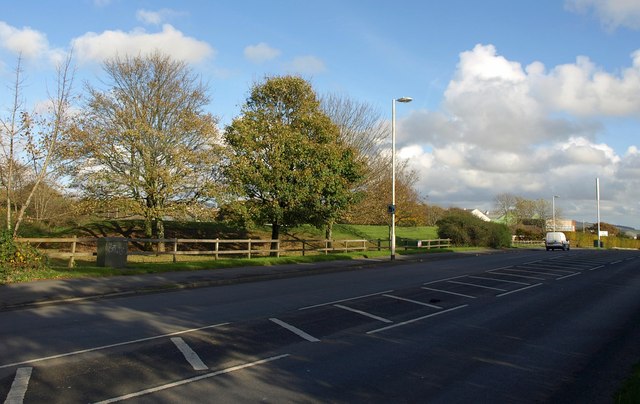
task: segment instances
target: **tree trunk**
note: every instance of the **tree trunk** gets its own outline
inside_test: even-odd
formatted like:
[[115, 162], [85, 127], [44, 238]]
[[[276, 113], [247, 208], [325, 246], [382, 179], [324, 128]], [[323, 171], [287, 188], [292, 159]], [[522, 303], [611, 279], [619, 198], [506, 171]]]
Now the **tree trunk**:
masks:
[[[274, 240], [279, 240], [280, 225], [278, 223], [274, 223], [272, 224], [272, 228], [271, 239]], [[273, 241], [272, 240], [270, 250], [272, 250], [270, 254], [270, 256], [275, 257], [279, 254], [275, 251], [272, 251], [278, 249], [279, 246], [277, 242]]]
[[333, 222], [331, 221], [326, 224], [325, 233], [325, 239], [329, 241], [327, 247], [329, 248], [333, 248], [332, 241], [332, 232]]
[[[144, 238], [149, 239], [153, 238], [153, 223], [151, 218], [145, 215], [144, 224]], [[152, 251], [152, 243], [148, 241], [144, 243], [144, 250], [147, 251]]]
[[[156, 237], [159, 239], [163, 239], [165, 238], [165, 234], [164, 223], [162, 218], [156, 218]], [[165, 252], [165, 243], [163, 242], [159, 242], [158, 245], [158, 251], [161, 252]]]

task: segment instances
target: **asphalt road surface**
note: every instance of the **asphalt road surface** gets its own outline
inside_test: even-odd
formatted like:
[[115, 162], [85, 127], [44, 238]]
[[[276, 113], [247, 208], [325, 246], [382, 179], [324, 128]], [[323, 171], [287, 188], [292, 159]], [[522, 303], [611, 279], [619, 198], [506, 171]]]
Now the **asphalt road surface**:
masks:
[[396, 262], [365, 269], [312, 276], [16, 310], [0, 313], [0, 398], [7, 403], [145, 402], [154, 403], [200, 402], [473, 403], [612, 402], [612, 395], [640, 355], [640, 251], [576, 250], [551, 252], [527, 250], [420, 262]]

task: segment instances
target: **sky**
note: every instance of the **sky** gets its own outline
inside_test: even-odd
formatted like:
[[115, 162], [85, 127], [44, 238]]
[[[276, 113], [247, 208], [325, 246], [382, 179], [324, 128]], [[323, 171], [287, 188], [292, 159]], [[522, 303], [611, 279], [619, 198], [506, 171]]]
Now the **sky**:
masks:
[[418, 174], [417, 191], [430, 204], [491, 211], [497, 194], [508, 193], [528, 199], [554, 201], [563, 218], [589, 222], [597, 221], [596, 177], [600, 185], [600, 215], [603, 222], [640, 228], [640, 0], [408, 0], [395, 2], [372, 0], [267, 0], [257, 1], [155, 0], [0, 0], [0, 114], [12, 107], [9, 88], [14, 82], [17, 57], [22, 53], [25, 85], [22, 95], [26, 103], [36, 109], [55, 83], [55, 67], [72, 49], [78, 93], [86, 83], [99, 87], [104, 80], [103, 61], [118, 55], [137, 55], [159, 50], [185, 62], [209, 85], [211, 101], [208, 110], [219, 118], [221, 129], [238, 115], [252, 85], [274, 75], [297, 74], [309, 80], [318, 94], [338, 94], [372, 106], [389, 122], [394, 98], [413, 97], [412, 103], [396, 103], [397, 152]]

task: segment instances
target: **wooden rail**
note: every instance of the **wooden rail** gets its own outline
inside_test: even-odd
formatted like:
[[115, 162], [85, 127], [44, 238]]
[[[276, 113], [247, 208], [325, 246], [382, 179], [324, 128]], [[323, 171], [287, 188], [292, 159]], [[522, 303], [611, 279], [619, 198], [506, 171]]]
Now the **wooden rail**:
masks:
[[[127, 248], [126, 254], [147, 256], [152, 255], [171, 255], [174, 263], [178, 255], [210, 255], [217, 259], [222, 255], [240, 255], [248, 258], [275, 253], [278, 257], [283, 253], [300, 253], [304, 256], [309, 253], [350, 252], [356, 251], [379, 250], [388, 248], [389, 240], [365, 240], [361, 239], [347, 240], [305, 239], [272, 240], [256, 239], [179, 239], [105, 238], [101, 240], [125, 241], [129, 244], [150, 243], [154, 245], [153, 251], [140, 251]], [[46, 255], [53, 258], [69, 258], [68, 267], [73, 267], [77, 257], [92, 257], [98, 255], [98, 241], [102, 238], [70, 237], [68, 238], [17, 238], [16, 242], [29, 243], [33, 245]], [[418, 247], [427, 249], [450, 247], [450, 239], [439, 239], [435, 240], [417, 240]], [[88, 246], [90, 251], [78, 252], [78, 244]], [[66, 246], [62, 248], [50, 248], [48, 244], [61, 244]], [[198, 244], [197, 249], [188, 249], [189, 245]], [[405, 244], [405, 250], [409, 248], [415, 248]], [[201, 248], [210, 244], [212, 248]], [[275, 244], [275, 248], [270, 247]]]

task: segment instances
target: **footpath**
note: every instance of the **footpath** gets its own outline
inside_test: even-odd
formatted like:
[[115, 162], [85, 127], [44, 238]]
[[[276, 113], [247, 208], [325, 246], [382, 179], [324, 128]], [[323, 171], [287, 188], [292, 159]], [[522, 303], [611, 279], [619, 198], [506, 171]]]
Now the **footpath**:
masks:
[[219, 286], [239, 283], [269, 280], [334, 272], [355, 270], [387, 264], [395, 265], [410, 262], [445, 259], [463, 255], [464, 253], [436, 253], [432, 254], [398, 255], [392, 263], [388, 257], [384, 258], [328, 261], [315, 263], [288, 264], [265, 266], [250, 266], [244, 267], [134, 275], [37, 281], [4, 285], [0, 285], [0, 311], [46, 305], [68, 303], [85, 300], [150, 293], [192, 288]]

